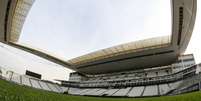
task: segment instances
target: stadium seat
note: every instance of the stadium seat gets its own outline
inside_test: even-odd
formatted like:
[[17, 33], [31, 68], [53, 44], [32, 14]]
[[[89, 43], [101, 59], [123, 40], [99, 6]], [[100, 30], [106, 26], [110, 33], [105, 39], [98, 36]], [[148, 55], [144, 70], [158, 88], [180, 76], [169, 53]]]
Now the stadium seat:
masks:
[[127, 96], [127, 93], [130, 91], [131, 87], [126, 87], [128, 88], [123, 88], [119, 90], [115, 93], [111, 96]]
[[109, 89], [103, 93], [102, 96], [111, 96], [120, 89]]
[[144, 88], [144, 86], [140, 86], [138, 87], [133, 87], [129, 93], [128, 94], [129, 97], [140, 97], [142, 95]]
[[97, 96], [102, 96], [105, 91], [106, 93], [107, 89], [99, 89], [98, 91], [94, 92], [94, 94], [92, 95]]
[[13, 73], [12, 76], [11, 81], [15, 82], [16, 83], [21, 84], [21, 78], [19, 74]]
[[38, 81], [38, 80], [31, 78], [30, 77], [30, 81], [32, 85], [32, 87], [40, 89], [42, 89]]
[[22, 80], [22, 84], [28, 86], [32, 86], [28, 77], [24, 75], [21, 76]]
[[48, 83], [46, 83], [50, 89], [54, 92], [60, 93], [58, 92], [60, 92], [54, 85], [54, 84], [46, 82]]
[[51, 89], [47, 86], [46, 82], [43, 81], [39, 81], [39, 83], [41, 86], [43, 90], [51, 91]]
[[143, 96], [158, 96], [158, 89], [157, 85], [153, 85], [151, 86], [146, 86], [144, 91]]
[[160, 84], [159, 87], [159, 91], [160, 95], [165, 95], [172, 89], [167, 85], [169, 84]]

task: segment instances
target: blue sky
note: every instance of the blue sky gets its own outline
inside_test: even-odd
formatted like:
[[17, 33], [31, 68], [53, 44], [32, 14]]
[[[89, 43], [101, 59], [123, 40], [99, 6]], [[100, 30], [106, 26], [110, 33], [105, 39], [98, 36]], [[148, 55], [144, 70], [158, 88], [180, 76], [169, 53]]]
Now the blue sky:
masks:
[[[142, 39], [150, 38], [156, 36], [170, 35], [171, 31], [170, 0], [36, 0], [25, 22], [19, 42], [28, 44], [56, 54], [66, 59], [66, 60], [91, 52], [101, 49], [124, 43]], [[0, 57], [2, 57], [0, 60], [1, 66], [6, 67], [18, 73], [23, 74], [25, 71], [27, 69], [43, 74], [43, 79], [47, 79], [51, 80], [56, 79], [67, 79], [69, 74], [70, 70], [41, 58], [17, 49], [12, 48], [3, 44], [0, 44]], [[201, 62], [201, 47], [198, 47], [201, 42], [201, 38], [199, 34], [200, 30], [201, 19], [201, 14], [199, 6], [201, 2], [198, 1], [198, 12], [194, 31], [189, 45], [186, 53], [194, 53], [197, 63]]]

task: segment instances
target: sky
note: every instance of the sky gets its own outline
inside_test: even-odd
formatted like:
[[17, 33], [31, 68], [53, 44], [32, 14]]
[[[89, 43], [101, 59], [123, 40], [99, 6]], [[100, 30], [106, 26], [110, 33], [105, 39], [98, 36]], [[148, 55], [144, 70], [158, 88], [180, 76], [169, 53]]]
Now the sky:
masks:
[[[25, 43], [58, 55], [66, 60], [68, 60], [84, 54], [88, 53], [113, 46], [129, 42], [153, 37], [162, 36], [171, 34], [171, 17], [170, 0], [36, 0], [30, 11], [25, 22], [20, 38], [19, 43]], [[8, 46], [1, 43], [0, 46], [0, 62], [2, 67], [6, 67], [20, 74], [24, 74], [26, 69], [43, 74], [42, 78], [50, 80], [57, 79], [68, 79], [69, 73], [72, 71], [54, 63], [48, 61], [39, 57]], [[200, 28], [201, 24], [201, 11], [199, 7], [201, 4], [198, 0], [198, 9], [196, 22], [192, 37], [188, 47], [185, 54], [193, 53], [195, 57], [197, 63], [201, 62], [201, 47], [198, 47], [201, 42], [201, 37], [199, 37]]]
[[49, 0], [36, 0], [27, 18], [19, 41], [23, 43], [27, 43], [32, 45], [46, 50], [59, 55], [67, 60], [88, 53], [101, 49], [124, 43], [156, 36], [170, 35], [171, 31], [171, 18], [170, 1], [168, 0], [161, 1], [161, 0], [101, 0]]

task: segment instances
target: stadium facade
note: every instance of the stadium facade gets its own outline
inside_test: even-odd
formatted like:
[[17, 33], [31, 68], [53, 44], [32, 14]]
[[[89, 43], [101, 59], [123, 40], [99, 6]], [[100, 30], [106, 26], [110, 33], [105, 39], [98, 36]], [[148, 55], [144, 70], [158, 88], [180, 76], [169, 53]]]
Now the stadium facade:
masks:
[[61, 93], [65, 92], [69, 94], [76, 95], [99, 96], [109, 96], [132, 97], [158, 96], [165, 95], [171, 95], [200, 90], [201, 84], [200, 65], [197, 65], [192, 54], [183, 55], [188, 45], [194, 28], [197, 5], [197, 0], [171, 0], [172, 30], [169, 36], [157, 37], [123, 44], [94, 52], [69, 60], [64, 60], [55, 55], [49, 53], [41, 49], [35, 48], [30, 45], [20, 44], [18, 41], [25, 19], [34, 1], [35, 0], [2, 0], [0, 3], [0, 41], [4, 43], [39, 56], [73, 70], [77, 72], [71, 73], [69, 81], [59, 80], [63, 85], [59, 85], [27, 76], [17, 75], [13, 72], [7, 73], [1, 77], [12, 82], [40, 89]]
[[[179, 56], [177, 60], [173, 63], [172, 64], [158, 67], [154, 67], [150, 68], [118, 72], [104, 74], [90, 75], [92, 74], [86, 75], [84, 75], [78, 72], [71, 73], [69, 81], [61, 81], [63, 86], [70, 87], [68, 91], [69, 94], [77, 95], [96, 96], [104, 96], [133, 97], [140, 97], [155, 96], [168, 95], [175, 94], [175, 91], [179, 89], [177, 88], [183, 88], [187, 86], [182, 84], [186, 79], [194, 77], [194, 76], [199, 74], [200, 71], [198, 66], [195, 63], [195, 62], [194, 58], [192, 54], [187, 54], [189, 55], [183, 55]], [[198, 88], [195, 89], [198, 90]]]

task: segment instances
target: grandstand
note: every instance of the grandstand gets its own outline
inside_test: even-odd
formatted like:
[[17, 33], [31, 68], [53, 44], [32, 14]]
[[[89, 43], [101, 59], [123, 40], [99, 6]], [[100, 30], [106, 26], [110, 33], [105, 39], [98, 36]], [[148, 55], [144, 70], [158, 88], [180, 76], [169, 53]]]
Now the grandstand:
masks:
[[[71, 88], [67, 91], [68, 93], [69, 94], [77, 95], [96, 96], [109, 96], [134, 97], [138, 97], [155, 96], [168, 95], [182, 85], [184, 81], [189, 78], [194, 77], [199, 74], [199, 71], [196, 69], [201, 67], [196, 65], [192, 54], [188, 54], [190, 55], [186, 55], [180, 56], [176, 62], [170, 65], [152, 68], [141, 70], [143, 69], [132, 71], [118, 72], [106, 74], [90, 75], [84, 75], [84, 77], [78, 73], [75, 72], [70, 74], [70, 81], [61, 81], [63, 86], [69, 87]], [[188, 85], [192, 87], [192, 84]], [[195, 84], [197, 83], [192, 83]]]
[[1, 73], [1, 79], [2, 79], [13, 82], [13, 83], [26, 86], [31, 87], [38, 89], [49, 91], [59, 93], [63, 93], [65, 91], [66, 87], [63, 87], [58, 84], [51, 82], [46, 81], [36, 78], [26, 75], [21, 75], [14, 72], [6, 69], [6, 68], [1, 67], [0, 69]]
[[180, 94], [195, 91], [199, 91], [201, 87], [201, 75], [200, 71], [201, 65], [195, 63], [193, 54], [183, 54], [189, 43], [192, 33], [195, 21], [197, 5], [197, 0], [171, 0], [172, 14], [172, 32], [170, 36], [165, 36], [141, 40], [123, 44], [104, 49], [68, 60], [64, 60], [43, 50], [28, 45], [17, 43], [26, 17], [34, 1], [35, 0], [2, 0], [0, 3], [0, 21], [2, 22], [0, 26], [0, 40], [1, 42], [14, 47], [31, 53], [61, 65], [67, 68], [74, 70], [76, 72], [70, 73], [70, 80], [56, 80], [62, 82], [59, 84], [43, 80], [36, 78], [26, 75], [19, 75], [13, 71], [9, 71], [6, 67], [0, 67], [1, 79], [23, 86], [34, 88], [43, 92], [60, 94], [64, 94], [80, 96], [110, 97], [144, 97], [167, 96]]
[[114, 101], [112, 100], [119, 101], [200, 101], [201, 93], [201, 92], [196, 92], [188, 94], [183, 94], [175, 96], [160, 97], [146, 98], [109, 98], [95, 97], [79, 96], [75, 96], [60, 94], [54, 93], [52, 92], [35, 89], [29, 87], [17, 85], [12, 83], [13, 82], [7, 82], [3, 80], [0, 80], [0, 87], [1, 85], [0, 92], [0, 100], [3, 101], [70, 101], [68, 100], [77, 101]]
[[[9, 81], [15, 84], [17, 84], [23, 86], [32, 87], [36, 89], [63, 94], [63, 93], [73, 95], [90, 96], [94, 96], [99, 97], [97, 96], [118, 97], [141, 97], [156, 96], [173, 95], [178, 94], [195, 91], [199, 91], [201, 86], [201, 74], [199, 70], [198, 72], [198, 68], [201, 68], [201, 66], [193, 64], [188, 64], [191, 65], [182, 70], [176, 72], [172, 72], [169, 74], [161, 76], [149, 77], [151, 78], [143, 77], [140, 81], [138, 77], [137, 81], [132, 80], [136, 78], [129, 79], [125, 79], [129, 81], [119, 81], [113, 80], [113, 82], [108, 81], [108, 84], [105, 80], [104, 82], [106, 82], [103, 86], [102, 81], [97, 81], [94, 85], [94, 81], [90, 81], [90, 80], [86, 82], [85, 81], [81, 82], [77, 82], [75, 83], [66, 81], [62, 81], [62, 85], [60, 85], [55, 83], [44, 81], [40, 79], [31, 77], [26, 75], [20, 75], [11, 71], [4, 69], [6, 68], [1, 68], [1, 79]], [[174, 69], [171, 70], [174, 71]]]
[[[180, 56], [177, 62], [167, 66], [157, 67], [149, 69], [140, 70], [132, 71], [127, 71], [123, 72], [106, 74], [90, 75], [85, 75], [84, 78], [86, 78], [78, 82], [82, 77], [77, 78], [77, 76], [80, 76], [79, 73], [71, 73], [71, 78], [75, 78], [70, 81], [65, 81], [57, 80], [62, 82], [61, 85], [51, 82], [45, 81], [40, 79], [25, 75], [20, 75], [11, 71], [4, 69], [6, 68], [1, 68], [1, 78], [5, 80], [10, 81], [16, 84], [22, 85], [51, 92], [60, 93], [65, 93], [73, 95], [92, 96], [99, 96], [122, 97], [140, 97], [155, 96], [170, 95], [184, 93], [192, 91], [196, 91], [200, 89], [201, 78], [200, 69], [200, 65], [196, 65], [192, 54], [187, 54], [189, 55], [184, 55]], [[184, 62], [186, 63], [181, 63]]]

